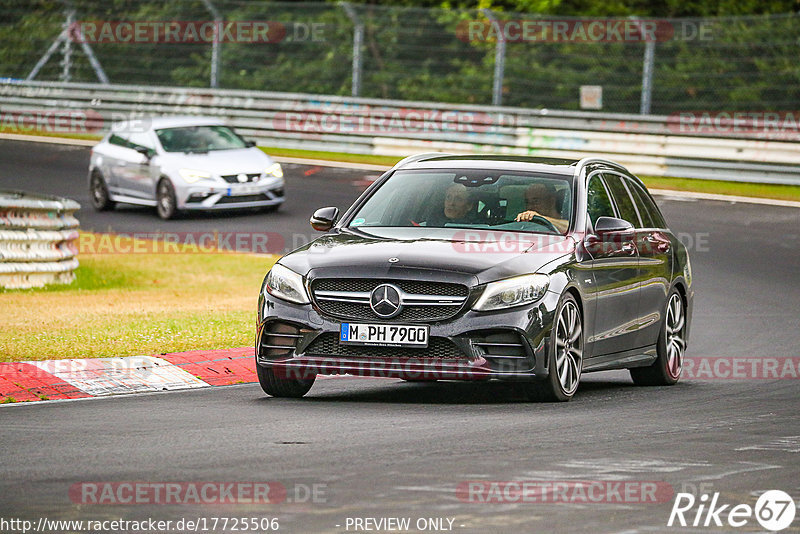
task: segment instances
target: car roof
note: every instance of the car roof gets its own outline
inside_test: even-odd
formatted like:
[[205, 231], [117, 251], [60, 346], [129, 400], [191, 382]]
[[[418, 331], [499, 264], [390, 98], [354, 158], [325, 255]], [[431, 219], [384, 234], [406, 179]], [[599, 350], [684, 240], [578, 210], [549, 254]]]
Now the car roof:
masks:
[[397, 169], [450, 169], [454, 170], [463, 169], [496, 169], [500, 168], [510, 170], [554, 173], [572, 175], [578, 160], [521, 156], [485, 155], [453, 155], [432, 154], [410, 157], [408, 162], [398, 164]]
[[164, 116], [160, 117], [145, 117], [117, 122], [112, 126], [112, 130], [119, 131], [126, 131], [129, 127], [141, 130], [142, 124], [148, 124], [154, 130], [165, 128], [208, 125], [225, 125], [224, 121], [216, 117], [200, 116]]
[[512, 171], [539, 172], [574, 176], [579, 168], [586, 165], [600, 165], [610, 168], [614, 168], [627, 171], [624, 167], [614, 162], [597, 158], [572, 159], [544, 157], [484, 154], [458, 155], [435, 153], [428, 153], [411, 156], [399, 162], [394, 168], [406, 170], [439, 169], [460, 170], [477, 169], [496, 170], [500, 169]]

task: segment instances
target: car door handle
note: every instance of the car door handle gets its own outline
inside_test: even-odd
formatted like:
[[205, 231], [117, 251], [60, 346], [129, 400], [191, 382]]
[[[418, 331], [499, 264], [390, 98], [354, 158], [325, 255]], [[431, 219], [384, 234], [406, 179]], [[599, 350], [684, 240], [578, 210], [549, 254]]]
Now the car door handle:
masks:
[[656, 250], [663, 253], [669, 251], [670, 247], [669, 242], [659, 239], [651, 235], [646, 237], [646, 241], [650, 244], [655, 246]]
[[627, 254], [628, 254], [632, 255], [635, 251], [635, 247], [633, 243], [628, 242], [628, 243], [623, 244], [620, 248], [621, 251]]

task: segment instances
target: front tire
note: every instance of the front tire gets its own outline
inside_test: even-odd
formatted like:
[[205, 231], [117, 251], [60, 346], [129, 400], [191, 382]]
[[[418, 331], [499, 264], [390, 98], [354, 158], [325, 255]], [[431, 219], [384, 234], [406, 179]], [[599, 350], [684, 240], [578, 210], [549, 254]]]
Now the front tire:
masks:
[[156, 192], [157, 212], [160, 218], [167, 220], [174, 218], [177, 213], [177, 206], [176, 197], [173, 185], [168, 179], [164, 178], [158, 183]]
[[528, 399], [537, 402], [565, 402], [571, 400], [578, 388], [582, 370], [584, 338], [581, 313], [576, 300], [571, 294], [567, 293], [562, 298], [556, 312], [556, 319], [551, 336], [550, 352], [548, 366], [550, 372], [545, 380], [538, 382], [525, 383]]
[[256, 363], [258, 379], [262, 390], [269, 396], [283, 398], [301, 398], [310, 390], [314, 383], [316, 376], [308, 379], [295, 379], [279, 377], [272, 368], [263, 367]]
[[686, 345], [685, 333], [686, 329], [686, 317], [684, 301], [677, 290], [673, 289], [668, 299], [664, 322], [657, 343], [657, 359], [648, 367], [633, 368], [629, 370], [634, 383], [639, 386], [663, 386], [676, 384], [680, 378]]
[[104, 178], [99, 170], [94, 170], [91, 175], [90, 184], [90, 194], [92, 205], [96, 211], [108, 211], [113, 209], [116, 203], [110, 199], [110, 196], [106, 182]]

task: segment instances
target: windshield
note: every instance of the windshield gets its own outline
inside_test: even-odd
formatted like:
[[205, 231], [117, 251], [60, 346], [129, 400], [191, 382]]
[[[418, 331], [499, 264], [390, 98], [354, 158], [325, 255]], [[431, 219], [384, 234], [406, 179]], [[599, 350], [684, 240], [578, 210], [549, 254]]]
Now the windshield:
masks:
[[454, 172], [414, 171], [399, 171], [392, 175], [366, 202], [351, 219], [349, 227], [380, 227], [487, 228], [511, 231], [557, 234], [566, 234], [572, 212], [572, 177], [544, 174], [509, 173], [504, 171], [471, 170]]
[[217, 125], [206, 125], [204, 126], [194, 126], [159, 129], [156, 133], [163, 148], [166, 152], [202, 153], [214, 150], [225, 150], [247, 148], [246, 142], [228, 127]]

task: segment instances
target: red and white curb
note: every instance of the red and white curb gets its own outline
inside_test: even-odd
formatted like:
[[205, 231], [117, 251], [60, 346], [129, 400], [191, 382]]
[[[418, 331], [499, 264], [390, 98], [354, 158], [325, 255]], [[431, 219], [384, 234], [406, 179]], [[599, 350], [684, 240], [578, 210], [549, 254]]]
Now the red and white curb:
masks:
[[140, 356], [113, 358], [49, 360], [25, 362], [0, 363], [0, 403], [93, 397], [136, 393], [185, 389], [253, 382], [257, 381], [253, 351], [252, 347], [229, 349], [169, 353], [156, 356]]

